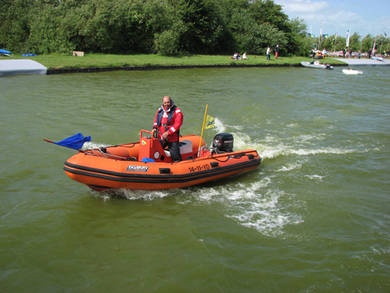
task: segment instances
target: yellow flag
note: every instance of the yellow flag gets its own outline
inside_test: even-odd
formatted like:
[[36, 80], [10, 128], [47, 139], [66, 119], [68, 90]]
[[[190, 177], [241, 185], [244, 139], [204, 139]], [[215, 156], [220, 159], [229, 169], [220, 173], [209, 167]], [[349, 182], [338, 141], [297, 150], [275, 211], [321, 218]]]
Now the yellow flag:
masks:
[[206, 121], [206, 129], [213, 128], [215, 127], [215, 122], [214, 117], [211, 116], [207, 114]]

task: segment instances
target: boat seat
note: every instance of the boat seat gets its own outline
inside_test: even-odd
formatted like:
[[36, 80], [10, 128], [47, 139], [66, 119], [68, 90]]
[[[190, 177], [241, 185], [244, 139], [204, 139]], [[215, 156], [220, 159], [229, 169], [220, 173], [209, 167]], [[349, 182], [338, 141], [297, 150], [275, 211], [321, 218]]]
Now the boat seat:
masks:
[[[180, 141], [179, 146], [181, 155], [185, 155], [192, 154], [192, 141], [184, 140], [182, 141]], [[164, 150], [165, 154], [167, 157], [171, 157], [170, 151], [165, 149]]]
[[184, 140], [180, 142], [180, 154], [187, 154], [192, 153], [192, 141]]

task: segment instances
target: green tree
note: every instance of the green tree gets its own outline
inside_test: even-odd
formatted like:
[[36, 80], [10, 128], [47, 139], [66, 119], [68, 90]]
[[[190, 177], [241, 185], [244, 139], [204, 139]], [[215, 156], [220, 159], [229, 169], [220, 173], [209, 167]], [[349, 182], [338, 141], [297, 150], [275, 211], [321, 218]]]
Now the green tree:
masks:
[[297, 18], [290, 21], [289, 20], [290, 34], [286, 34], [288, 39], [289, 48], [288, 52], [292, 54], [303, 56], [309, 55], [312, 47], [312, 43], [311, 38], [308, 37], [306, 31], [306, 26], [303, 21]]
[[328, 50], [326, 51], [331, 51], [333, 46], [333, 39], [330, 35], [330, 38], [329, 36], [325, 37], [321, 36], [321, 46], [318, 48], [322, 50], [323, 49]]
[[270, 0], [258, 0], [253, 2], [250, 6], [250, 13], [254, 19], [258, 23], [267, 23], [271, 24], [279, 30], [285, 32], [291, 31], [288, 20], [288, 16], [282, 12], [282, 7]]
[[385, 52], [389, 51], [389, 39], [384, 35], [378, 35], [377, 37], [376, 35], [377, 52], [378, 54], [382, 54], [382, 56]]
[[154, 42], [155, 50], [160, 54], [169, 56], [178, 55], [182, 54], [180, 42], [180, 38], [185, 30], [185, 26], [182, 22], [178, 21], [169, 29], [162, 32], [163, 33], [156, 34]]
[[292, 48], [298, 47], [296, 38], [288, 35], [291, 33], [292, 26], [288, 21], [288, 17], [281, 11], [281, 7], [273, 3], [273, 1], [262, 1], [223, 0], [218, 1], [223, 19], [225, 24], [225, 29], [233, 36], [232, 50], [241, 52], [245, 51], [254, 54], [264, 53], [267, 46], [274, 46], [279, 43], [282, 52], [287, 52]]
[[[90, 52], [123, 53], [146, 53], [157, 52], [170, 55], [200, 53], [231, 53], [235, 51], [246, 51], [250, 53], [263, 53], [266, 47], [280, 45], [280, 54], [306, 54], [312, 42], [305, 34], [306, 27], [301, 20], [290, 20], [283, 12], [280, 6], [269, 0], [136, 0], [119, 0], [115, 1], [101, 0], [1, 0], [0, 46], [12, 50], [20, 51], [31, 50], [37, 53], [68, 52], [75, 49]], [[387, 39], [383, 38], [380, 43], [385, 44]]]
[[224, 38], [224, 28], [222, 19], [218, 13], [218, 9], [214, 1], [208, 0], [178, 0], [178, 8], [177, 15], [179, 19], [184, 25], [184, 29], [180, 37], [181, 50], [185, 52], [198, 53], [217, 53], [221, 48], [221, 42]]
[[357, 52], [361, 49], [361, 45], [360, 38], [359, 34], [355, 32], [350, 37], [350, 44], [349, 49], [353, 51], [353, 52]]
[[346, 38], [341, 36], [338, 36], [336, 40], [336, 51], [343, 51], [341, 50], [345, 49], [346, 43]]
[[389, 39], [385, 33], [385, 38], [383, 44], [383, 51], [386, 52], [387, 55], [390, 55], [390, 37]]
[[29, 22], [34, 5], [34, 2], [26, 0], [3, 0], [1, 4], [0, 13], [0, 48], [6, 48], [12, 51], [21, 51], [25, 49], [26, 45], [25, 43], [30, 33]]
[[369, 52], [367, 51], [372, 50], [373, 45], [374, 41], [374, 37], [373, 37], [369, 34], [365, 36], [362, 40], [362, 51], [365, 52]]
[[38, 53], [65, 52], [67, 53], [75, 48], [69, 39], [69, 30], [63, 26], [64, 21], [69, 10], [62, 7], [60, 3], [56, 1], [46, 2], [42, 1], [39, 6], [34, 7], [36, 15], [37, 16], [29, 20], [30, 33], [26, 43], [29, 50]]
[[233, 36], [236, 42], [236, 49], [240, 52], [246, 51], [250, 53], [263, 53], [264, 49], [268, 46], [275, 47], [279, 42], [283, 47], [287, 42], [284, 33], [279, 30], [275, 27], [268, 23], [259, 24], [254, 21], [256, 20], [246, 17], [245, 13], [238, 13], [232, 16], [232, 23], [230, 23], [234, 26], [230, 29], [233, 31]]

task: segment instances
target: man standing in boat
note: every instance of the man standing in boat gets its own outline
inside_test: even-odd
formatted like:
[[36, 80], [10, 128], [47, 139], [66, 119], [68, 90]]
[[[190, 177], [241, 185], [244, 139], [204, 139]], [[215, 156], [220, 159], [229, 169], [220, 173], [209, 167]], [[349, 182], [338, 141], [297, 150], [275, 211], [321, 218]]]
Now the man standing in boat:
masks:
[[180, 153], [179, 146], [179, 136], [180, 128], [183, 122], [183, 114], [180, 109], [175, 105], [173, 100], [168, 96], [163, 96], [162, 106], [158, 109], [154, 119], [153, 130], [153, 136], [157, 131], [159, 134], [159, 138], [163, 140], [166, 144], [171, 154], [172, 161], [176, 162], [182, 160]]

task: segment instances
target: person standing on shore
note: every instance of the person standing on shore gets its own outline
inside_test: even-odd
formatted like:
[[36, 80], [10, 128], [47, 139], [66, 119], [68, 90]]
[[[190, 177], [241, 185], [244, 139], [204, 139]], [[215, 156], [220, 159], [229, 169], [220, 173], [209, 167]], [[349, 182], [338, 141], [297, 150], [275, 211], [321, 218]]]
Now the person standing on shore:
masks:
[[269, 60], [270, 60], [270, 56], [271, 50], [269, 46], [268, 46], [266, 50], [266, 59]]
[[275, 48], [275, 59], [277, 59], [279, 54], [279, 44], [277, 44]]

